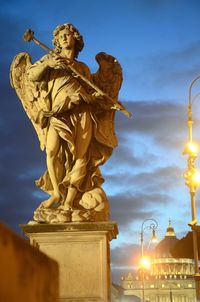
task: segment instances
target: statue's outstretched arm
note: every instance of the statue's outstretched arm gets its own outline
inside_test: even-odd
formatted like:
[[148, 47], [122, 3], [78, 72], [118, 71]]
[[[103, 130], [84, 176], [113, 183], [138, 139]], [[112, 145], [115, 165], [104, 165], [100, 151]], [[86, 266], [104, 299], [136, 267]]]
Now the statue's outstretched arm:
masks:
[[39, 62], [35, 64], [34, 64], [28, 68], [27, 73], [29, 80], [33, 81], [34, 83], [34, 81], [38, 81], [42, 80], [44, 73], [48, 68], [48, 66], [47, 61], [43, 61], [45, 62]]
[[48, 68], [57, 69], [66, 69], [67, 67], [67, 60], [55, 54], [56, 55], [48, 55], [46, 56], [42, 59], [34, 64], [29, 68], [27, 73], [30, 80], [33, 81], [39, 81], [43, 79], [43, 76], [45, 72], [46, 72]]

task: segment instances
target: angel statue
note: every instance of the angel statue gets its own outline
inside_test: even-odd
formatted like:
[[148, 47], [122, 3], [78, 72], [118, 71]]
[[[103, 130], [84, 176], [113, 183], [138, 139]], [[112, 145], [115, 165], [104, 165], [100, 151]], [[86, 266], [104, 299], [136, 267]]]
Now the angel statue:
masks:
[[105, 221], [109, 219], [109, 208], [106, 195], [101, 186], [104, 180], [100, 172], [99, 166], [105, 163], [112, 153], [113, 148], [117, 147], [117, 140], [114, 130], [114, 116], [116, 110], [122, 110], [125, 114], [130, 115], [118, 100], [118, 94], [122, 81], [122, 70], [120, 65], [114, 57], [103, 52], [96, 55], [96, 59], [99, 65], [99, 69], [95, 74], [91, 74], [87, 65], [77, 60], [78, 55], [84, 46], [83, 38], [75, 27], [68, 23], [57, 27], [53, 33], [53, 43], [56, 47], [52, 50], [34, 38], [34, 33], [29, 29], [23, 39], [34, 41], [50, 51], [38, 61], [32, 64], [30, 55], [26, 52], [20, 53], [13, 60], [10, 73], [11, 83], [22, 103], [23, 107], [31, 121], [37, 133], [40, 143], [41, 149], [46, 151], [46, 158], [47, 170], [36, 182], [37, 186], [50, 195], [48, 199], [44, 200], [35, 211], [33, 218], [35, 222], [56, 223], [64, 223], [70, 221]]

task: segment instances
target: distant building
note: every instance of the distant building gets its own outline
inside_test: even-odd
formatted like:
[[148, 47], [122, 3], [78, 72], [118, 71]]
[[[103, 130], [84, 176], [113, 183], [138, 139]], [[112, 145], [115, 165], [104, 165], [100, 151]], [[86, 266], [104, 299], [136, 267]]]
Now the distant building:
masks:
[[[169, 223], [165, 237], [162, 241], [160, 241], [156, 248], [153, 256], [151, 260], [151, 268], [148, 272], [146, 271], [144, 275], [144, 293], [145, 301], [156, 302], [195, 302], [196, 300], [194, 273], [194, 263], [192, 259], [180, 258], [173, 258], [170, 251], [177, 241], [178, 241], [171, 223]], [[142, 299], [142, 277], [140, 271], [134, 275], [130, 273], [126, 276], [121, 276], [121, 286], [123, 289], [123, 296], [136, 296]], [[127, 301], [122, 299], [121, 301]]]
[[134, 295], [126, 295], [126, 297], [123, 293], [124, 290], [123, 289], [121, 286], [114, 284], [112, 284], [111, 291], [111, 302], [141, 302], [141, 300], [138, 296]]
[[121, 286], [118, 285], [113, 283], [111, 287], [111, 301], [114, 302], [121, 302], [121, 298], [123, 294], [123, 290]]

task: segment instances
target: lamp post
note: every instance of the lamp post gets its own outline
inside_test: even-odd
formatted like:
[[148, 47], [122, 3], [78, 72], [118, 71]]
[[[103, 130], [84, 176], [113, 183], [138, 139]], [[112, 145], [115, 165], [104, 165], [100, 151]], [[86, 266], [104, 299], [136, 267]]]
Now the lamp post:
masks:
[[193, 227], [197, 225], [196, 208], [196, 204], [195, 198], [196, 190], [200, 184], [200, 175], [197, 170], [195, 166], [195, 161], [198, 154], [196, 146], [193, 143], [193, 126], [192, 109], [192, 105], [199, 95], [199, 93], [192, 97], [192, 89], [194, 85], [200, 78], [198, 75], [191, 83], [189, 87], [189, 92], [188, 115], [188, 119], [187, 123], [188, 129], [188, 141], [185, 148], [183, 154], [188, 154], [187, 165], [187, 169], [183, 175], [185, 179], [185, 183], [189, 188], [191, 204], [191, 211], [192, 221], [188, 225], [191, 226], [193, 235], [193, 249], [195, 268], [195, 272], [196, 292], [197, 300], [200, 300], [200, 294], [198, 288], [199, 288], [198, 283], [199, 283], [198, 279], [199, 275], [198, 254], [197, 231]]
[[141, 249], [141, 264], [142, 282], [142, 302], [146, 301], [145, 300], [145, 292], [144, 275], [144, 270], [146, 266], [147, 268], [148, 263], [147, 258], [144, 257], [144, 231], [146, 230], [150, 230], [152, 231], [152, 235], [151, 240], [153, 242], [157, 241], [155, 230], [157, 229], [158, 225], [157, 221], [154, 219], [146, 219], [142, 222], [141, 229], [140, 237]]
[[173, 302], [173, 294], [172, 290], [173, 286], [171, 285], [176, 285], [176, 286], [178, 285], [174, 282], [168, 282], [170, 281], [164, 283], [167, 285], [169, 285], [169, 301], [172, 302]]
[[170, 288], [170, 302], [173, 302], [173, 297], [171, 287]]

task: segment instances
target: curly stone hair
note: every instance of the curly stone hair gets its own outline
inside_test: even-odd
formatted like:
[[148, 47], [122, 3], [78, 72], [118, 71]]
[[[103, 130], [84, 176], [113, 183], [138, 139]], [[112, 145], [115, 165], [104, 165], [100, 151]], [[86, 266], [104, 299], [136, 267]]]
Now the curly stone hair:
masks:
[[59, 44], [58, 35], [61, 30], [66, 29], [72, 33], [75, 40], [75, 58], [77, 58], [80, 51], [83, 49], [84, 45], [83, 37], [80, 34], [76, 27], [69, 23], [67, 23], [57, 26], [53, 33], [54, 38], [52, 42], [56, 46], [56, 50], [58, 53], [61, 52], [61, 48]]

